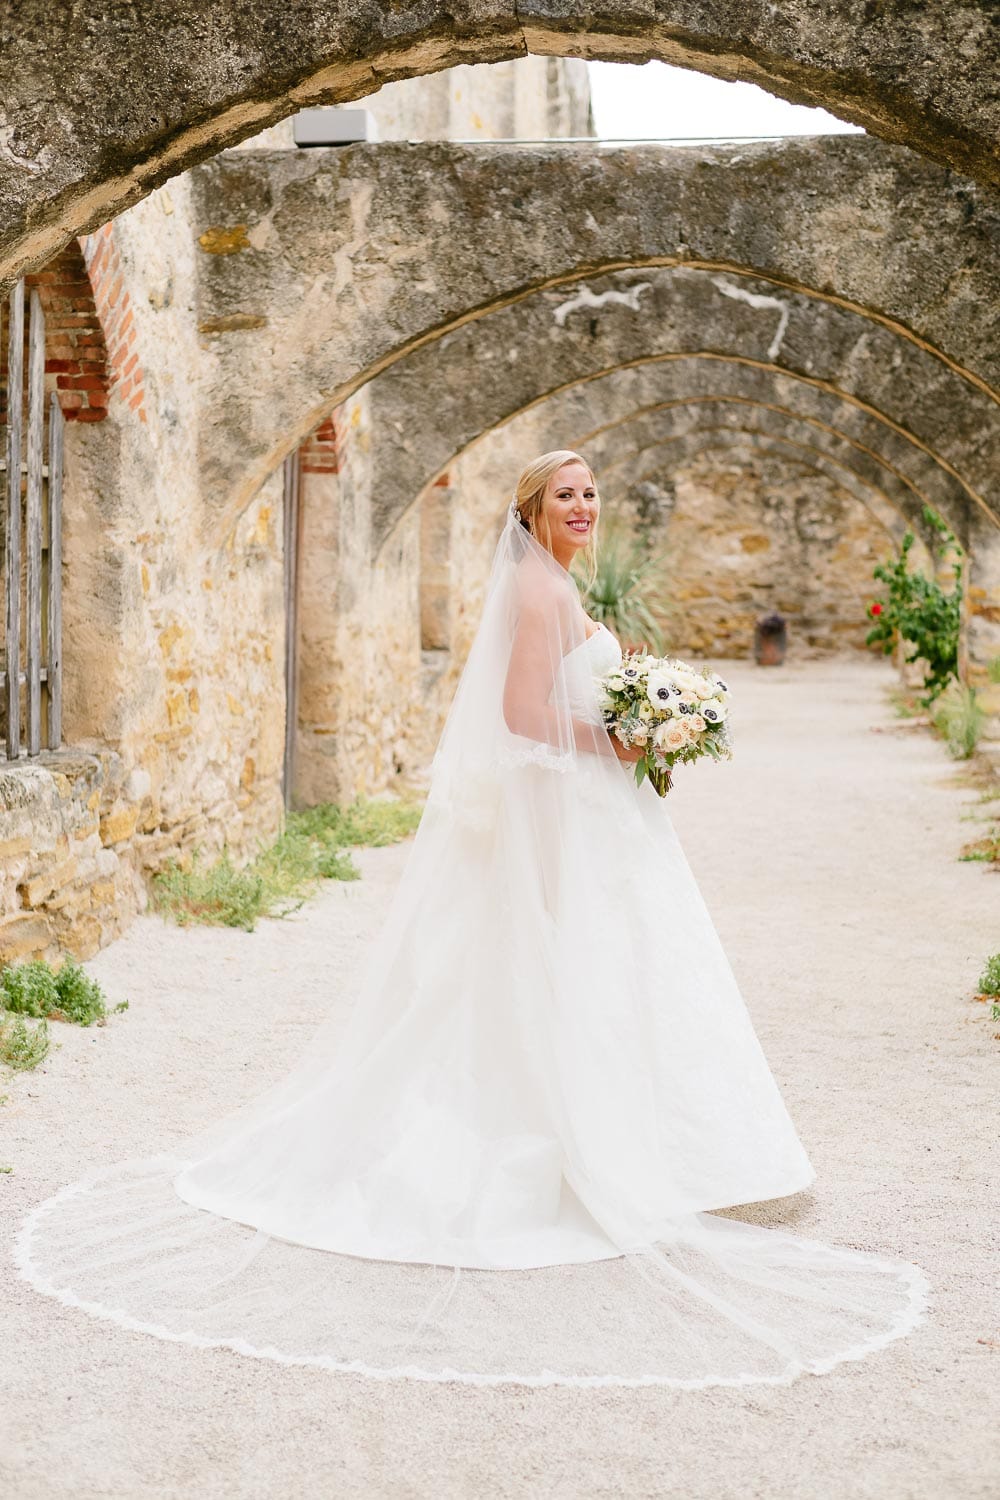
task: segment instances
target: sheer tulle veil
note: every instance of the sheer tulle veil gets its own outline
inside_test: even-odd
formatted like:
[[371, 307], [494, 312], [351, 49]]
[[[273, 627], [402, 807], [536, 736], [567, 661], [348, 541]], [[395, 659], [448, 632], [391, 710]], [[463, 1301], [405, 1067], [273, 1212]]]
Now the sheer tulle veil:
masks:
[[311, 1038], [298, 1063], [269, 1089], [155, 1157], [129, 1158], [66, 1187], [27, 1216], [16, 1239], [19, 1270], [40, 1291], [94, 1315], [167, 1339], [369, 1376], [486, 1382], [699, 1386], [786, 1381], [873, 1352], [918, 1323], [928, 1296], [923, 1273], [908, 1263], [759, 1226], [712, 1211], [796, 1192], [814, 1179], [664, 804], [615, 757], [598, 708], [593, 676], [620, 659], [613, 635], [593, 633], [570, 575], [525, 528], [512, 502], [495, 551], [481, 622], [434, 758], [426, 809], [377, 937], [359, 956], [345, 996]]

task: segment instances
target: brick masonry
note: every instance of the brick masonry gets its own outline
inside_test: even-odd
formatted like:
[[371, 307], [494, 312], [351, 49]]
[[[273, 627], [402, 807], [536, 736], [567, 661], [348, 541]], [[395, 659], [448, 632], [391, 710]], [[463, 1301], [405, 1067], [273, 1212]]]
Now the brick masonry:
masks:
[[340, 474], [342, 466], [344, 437], [343, 420], [339, 410], [334, 410], [309, 436], [299, 448], [302, 473]]
[[[106, 345], [79, 241], [71, 241], [46, 267], [25, 277], [26, 299], [24, 339], [24, 363], [27, 370], [30, 317], [30, 292], [37, 289], [45, 320], [45, 380], [46, 398], [56, 392], [66, 421], [99, 422], [107, 416], [109, 379]], [[6, 316], [5, 335], [0, 358], [0, 425], [7, 420]]]
[[115, 241], [113, 224], [106, 224], [81, 240], [82, 251], [93, 292], [93, 300], [107, 346], [108, 384], [142, 422], [146, 421], [144, 375], [137, 348], [131, 298], [125, 284], [125, 273]]

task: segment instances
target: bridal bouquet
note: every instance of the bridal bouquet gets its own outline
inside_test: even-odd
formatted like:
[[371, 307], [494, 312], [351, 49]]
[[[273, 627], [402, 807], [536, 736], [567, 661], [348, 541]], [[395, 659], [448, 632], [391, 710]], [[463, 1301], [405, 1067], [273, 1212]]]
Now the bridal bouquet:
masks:
[[728, 713], [729, 687], [711, 670], [700, 671], [680, 659], [627, 652], [620, 666], [599, 679], [598, 685], [605, 724], [624, 746], [640, 748], [645, 752], [636, 763], [635, 774], [638, 786], [647, 778], [661, 797], [671, 788], [671, 767], [680, 762], [692, 762], [706, 755], [716, 760], [732, 758], [732, 744]]

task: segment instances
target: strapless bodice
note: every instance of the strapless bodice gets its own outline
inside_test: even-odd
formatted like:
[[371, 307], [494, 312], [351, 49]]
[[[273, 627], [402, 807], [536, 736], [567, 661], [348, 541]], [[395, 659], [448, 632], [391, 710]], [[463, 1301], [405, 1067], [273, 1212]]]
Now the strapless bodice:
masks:
[[602, 676], [621, 663], [622, 657], [621, 647], [613, 633], [601, 623], [597, 630], [565, 655], [562, 659], [561, 668], [564, 688], [573, 712], [589, 718], [600, 718], [594, 679]]

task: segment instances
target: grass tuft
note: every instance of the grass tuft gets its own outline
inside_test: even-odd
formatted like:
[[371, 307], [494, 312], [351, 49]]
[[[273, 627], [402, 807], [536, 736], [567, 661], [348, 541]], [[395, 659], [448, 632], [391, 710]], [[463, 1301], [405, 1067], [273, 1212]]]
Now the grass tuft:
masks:
[[349, 847], [390, 845], [412, 834], [420, 820], [421, 806], [409, 801], [359, 798], [345, 807], [330, 802], [288, 815], [284, 831], [271, 846], [262, 847], [247, 868], [236, 870], [227, 849], [208, 867], [203, 866], [197, 850], [185, 870], [174, 860], [153, 880], [154, 908], [180, 924], [226, 925], [252, 931], [259, 917], [282, 917], [299, 908], [322, 880], [357, 880], [361, 875], [347, 851]]
[[974, 754], [986, 720], [986, 714], [980, 703], [976, 689], [954, 679], [940, 694], [931, 712], [932, 723], [945, 740], [950, 754], [957, 759], [968, 759]]

